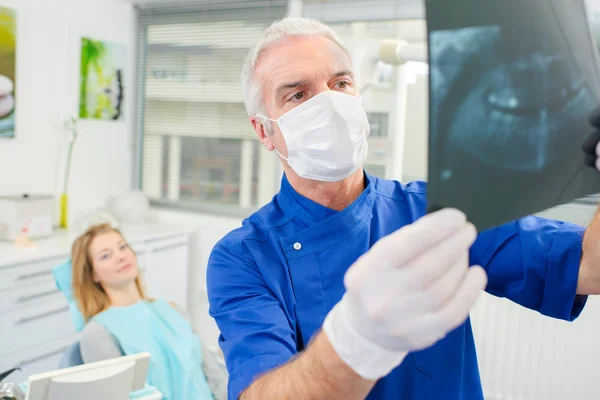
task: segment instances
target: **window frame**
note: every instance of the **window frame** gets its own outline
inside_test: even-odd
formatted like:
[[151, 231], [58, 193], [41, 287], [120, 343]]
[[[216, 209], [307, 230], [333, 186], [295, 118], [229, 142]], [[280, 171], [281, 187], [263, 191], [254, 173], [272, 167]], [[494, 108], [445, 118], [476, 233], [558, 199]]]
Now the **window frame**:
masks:
[[[244, 10], [269, 6], [275, 8], [287, 7], [288, 10], [293, 11], [292, 7], [297, 7], [297, 0], [239, 0], [216, 4], [207, 0], [204, 4], [169, 7], [158, 5], [136, 6], [137, 32], [135, 44], [136, 52], [136, 73], [135, 86], [132, 91], [135, 96], [135, 124], [132, 151], [132, 187], [136, 190], [143, 190], [143, 174], [145, 131], [146, 89], [148, 57], [148, 27], [155, 24], [180, 22], [185, 23], [188, 17], [190, 22], [198, 20], [188, 16], [193, 12], [200, 13], [206, 11], [226, 14], [225, 20], [240, 20], [239, 16], [243, 16]], [[237, 205], [223, 205], [216, 203], [208, 203], [203, 201], [191, 202], [176, 200], [170, 200], [165, 197], [149, 199], [151, 206], [166, 209], [235, 217], [246, 217], [260, 208], [263, 204], [253, 204], [249, 207], [243, 208]], [[283, 172], [281, 165], [276, 156], [271, 158], [267, 166], [272, 172], [271, 184], [277, 189]], [[269, 176], [262, 178], [269, 180]]]

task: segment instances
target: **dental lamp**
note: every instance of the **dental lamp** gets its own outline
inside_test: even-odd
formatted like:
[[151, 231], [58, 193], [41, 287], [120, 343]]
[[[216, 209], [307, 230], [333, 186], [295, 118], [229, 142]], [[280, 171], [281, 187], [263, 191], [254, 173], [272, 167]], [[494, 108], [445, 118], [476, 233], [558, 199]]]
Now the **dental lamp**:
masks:
[[379, 47], [379, 59], [387, 64], [396, 65], [401, 65], [410, 61], [422, 62], [427, 63], [428, 58], [427, 51], [427, 46], [423, 44], [412, 44], [402, 40], [384, 40]]

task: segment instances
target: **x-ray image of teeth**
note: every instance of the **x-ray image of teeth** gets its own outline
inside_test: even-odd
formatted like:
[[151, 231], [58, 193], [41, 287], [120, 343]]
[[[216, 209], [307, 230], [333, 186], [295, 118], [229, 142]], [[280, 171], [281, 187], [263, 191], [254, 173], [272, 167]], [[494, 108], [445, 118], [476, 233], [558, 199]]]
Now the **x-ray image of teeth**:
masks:
[[584, 166], [580, 145], [593, 129], [587, 122], [591, 114], [598, 106], [600, 98], [600, 81], [596, 50], [592, 41], [582, 0], [456, 0], [452, 2], [432, 0], [426, 2], [429, 34], [430, 98], [429, 208], [454, 207], [464, 210], [470, 219], [481, 230], [588, 194], [600, 192], [600, 173]]
[[[560, 133], [587, 119], [586, 111], [593, 110], [595, 102], [580, 73], [564, 55], [538, 52], [503, 62], [500, 46], [501, 27], [467, 28], [459, 39], [454, 31], [433, 32], [431, 36], [431, 63], [436, 66], [432, 72], [432, 84], [435, 90], [458, 93], [466, 82], [469, 86], [469, 91], [463, 95], [460, 103], [435, 104], [436, 110], [449, 118], [444, 120], [448, 145], [467, 152], [482, 162], [498, 168], [516, 171], [531, 171], [540, 170], [561, 159], [573, 138]], [[479, 47], [479, 53], [473, 54], [463, 51], [468, 46]], [[445, 72], [445, 65], [453, 65]], [[478, 71], [483, 65], [485, 70]]]

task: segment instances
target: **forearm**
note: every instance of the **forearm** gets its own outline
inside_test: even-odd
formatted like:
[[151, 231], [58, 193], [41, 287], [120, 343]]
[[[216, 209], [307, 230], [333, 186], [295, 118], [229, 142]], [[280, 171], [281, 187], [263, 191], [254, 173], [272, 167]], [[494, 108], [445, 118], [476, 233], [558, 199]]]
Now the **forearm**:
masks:
[[582, 251], [582, 255], [579, 272], [577, 290], [577, 295], [589, 295], [600, 294], [600, 207], [590, 224], [586, 230], [583, 238]]
[[241, 400], [276, 399], [312, 400], [323, 399], [341, 400], [364, 399], [368, 394], [376, 382], [362, 378], [340, 359], [331, 346], [325, 334], [321, 331], [302, 354], [282, 367], [268, 373], [257, 380], [241, 395]]

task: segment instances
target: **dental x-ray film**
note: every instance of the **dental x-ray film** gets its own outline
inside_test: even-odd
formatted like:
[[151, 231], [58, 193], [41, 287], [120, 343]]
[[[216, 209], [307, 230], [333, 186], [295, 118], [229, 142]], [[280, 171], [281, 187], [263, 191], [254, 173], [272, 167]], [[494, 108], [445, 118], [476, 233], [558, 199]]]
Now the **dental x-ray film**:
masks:
[[589, 123], [590, 116], [600, 103], [600, 84], [598, 56], [587, 18], [584, 0], [426, 0], [426, 7], [429, 44], [430, 88], [428, 200], [430, 211], [445, 207], [461, 209], [480, 231], [600, 191], [600, 172], [584, 165], [581, 144], [593, 131]]

